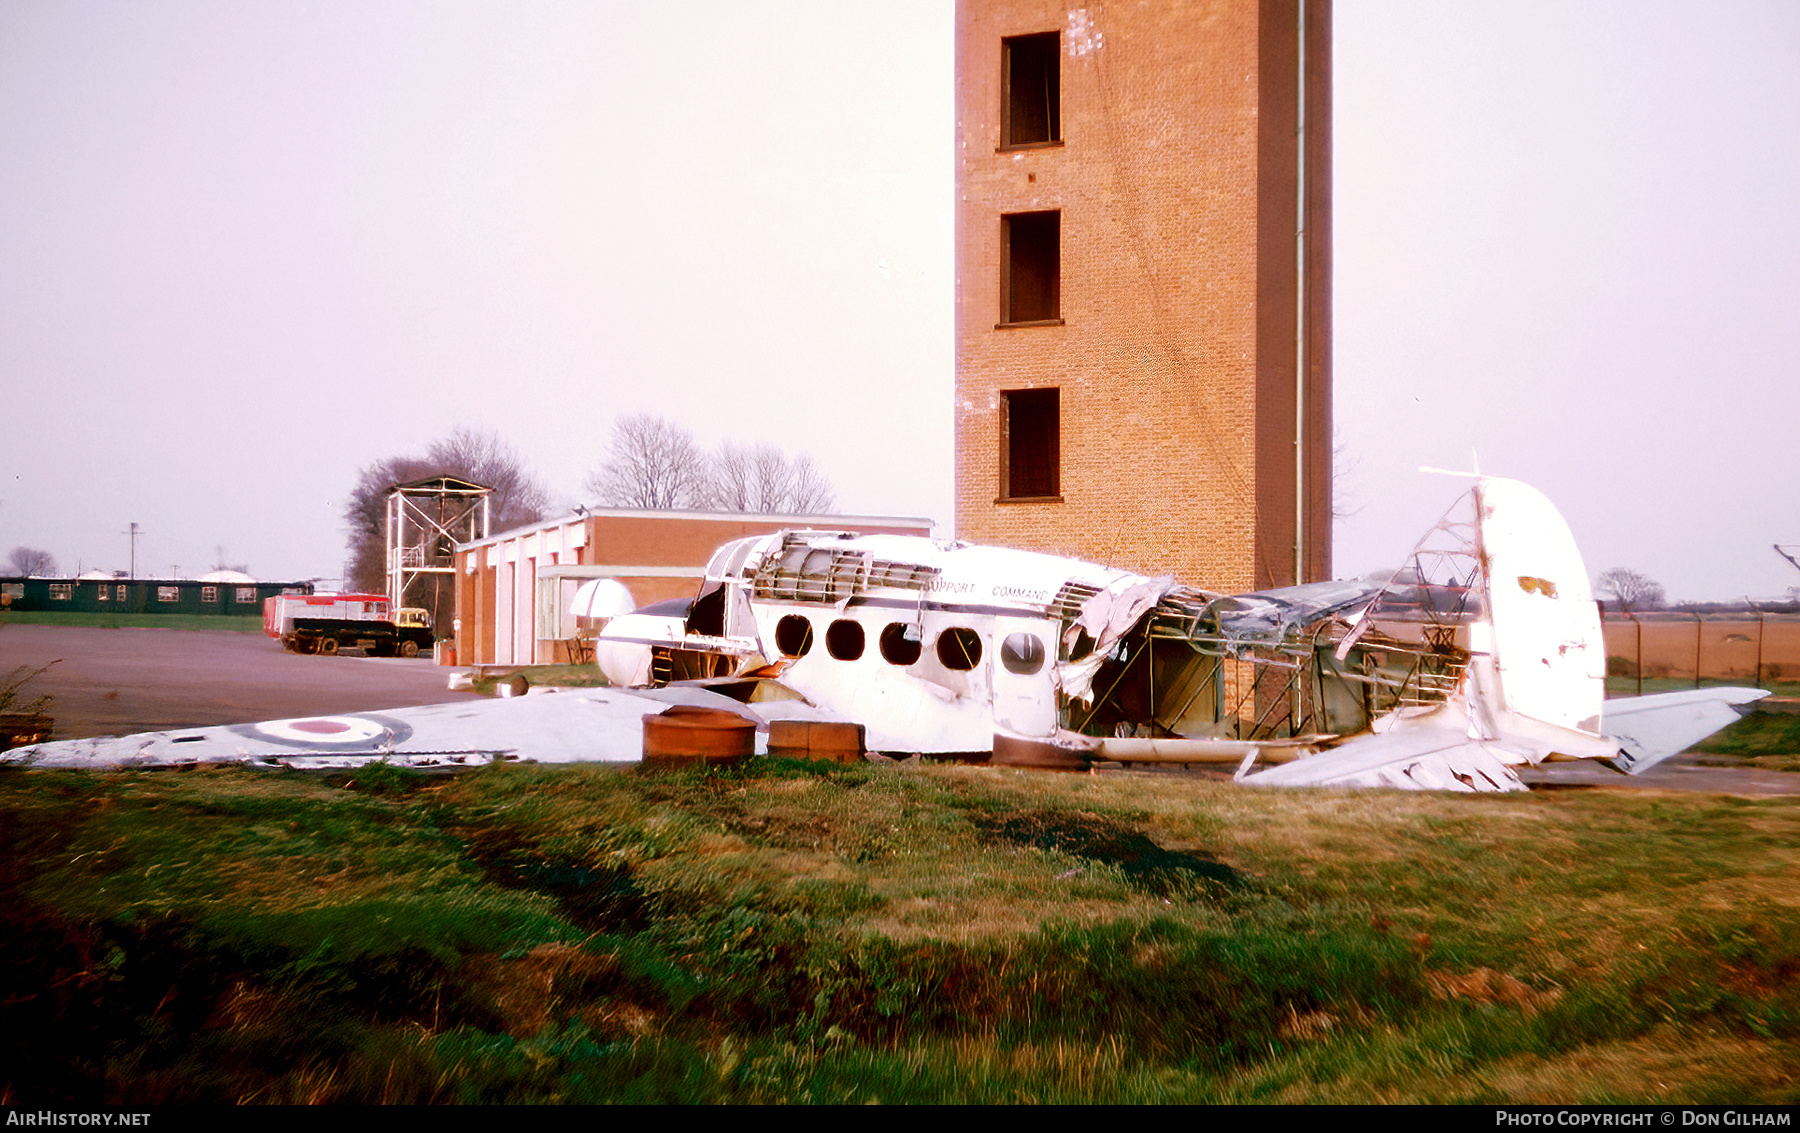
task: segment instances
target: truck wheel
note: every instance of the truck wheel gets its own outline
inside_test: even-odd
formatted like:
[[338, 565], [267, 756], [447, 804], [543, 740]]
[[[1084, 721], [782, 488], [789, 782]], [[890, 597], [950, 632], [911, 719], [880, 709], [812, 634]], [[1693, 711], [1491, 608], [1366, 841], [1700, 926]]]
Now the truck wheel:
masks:
[[321, 655], [333, 655], [337, 653], [339, 649], [339, 641], [334, 637], [324, 637], [318, 640], [317, 649]]
[[410, 659], [416, 658], [419, 652], [419, 647], [417, 643], [409, 640], [400, 644], [399, 649], [399, 653], [401, 657]]

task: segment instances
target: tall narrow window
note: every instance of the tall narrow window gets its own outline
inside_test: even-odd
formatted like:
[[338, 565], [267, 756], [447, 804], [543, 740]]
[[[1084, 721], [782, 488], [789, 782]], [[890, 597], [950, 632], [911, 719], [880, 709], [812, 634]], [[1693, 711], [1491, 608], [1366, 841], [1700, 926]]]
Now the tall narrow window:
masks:
[[1060, 141], [1060, 37], [1057, 31], [1003, 39], [1004, 102], [1003, 147], [1053, 144]]
[[1060, 211], [1047, 211], [1003, 215], [1004, 268], [1002, 325], [1060, 323]]
[[1056, 387], [1002, 392], [1004, 419], [1003, 438], [1002, 499], [1018, 499], [1057, 497], [1059, 492], [1060, 391]]

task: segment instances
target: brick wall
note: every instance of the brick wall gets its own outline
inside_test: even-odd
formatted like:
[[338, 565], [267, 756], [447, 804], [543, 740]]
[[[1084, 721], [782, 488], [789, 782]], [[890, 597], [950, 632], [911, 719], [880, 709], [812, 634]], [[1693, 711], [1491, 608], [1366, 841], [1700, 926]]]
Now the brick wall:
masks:
[[[1294, 1], [1120, 4], [1083, 10], [1036, 0], [960, 0], [957, 53], [957, 537], [1068, 554], [1229, 591], [1294, 582], [1295, 293], [1294, 120], [1298, 55]], [[1308, 7], [1310, 281], [1307, 452], [1308, 577], [1329, 577], [1329, 5], [1318, 1]], [[1060, 325], [1002, 328], [1002, 217], [1008, 213], [1061, 210]], [[1002, 391], [1044, 386], [1061, 389], [1060, 500], [1001, 503]], [[1061, 144], [1002, 149], [1002, 39], [1059, 31]]]

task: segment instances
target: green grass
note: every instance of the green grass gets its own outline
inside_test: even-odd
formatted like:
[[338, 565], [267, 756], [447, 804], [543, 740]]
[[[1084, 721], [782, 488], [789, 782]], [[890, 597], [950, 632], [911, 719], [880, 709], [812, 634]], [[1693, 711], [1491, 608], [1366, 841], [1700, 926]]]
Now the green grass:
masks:
[[[1800, 682], [1765, 680], [1757, 686], [1747, 677], [1737, 679], [1704, 678], [1700, 687], [1760, 687], [1779, 697], [1800, 697]], [[1692, 689], [1696, 687], [1692, 678], [1646, 677], [1641, 682], [1643, 695]], [[1639, 681], [1636, 677], [1608, 675], [1605, 682], [1607, 697], [1627, 697], [1639, 695]]]
[[1785, 713], [1751, 712], [1725, 729], [1694, 745], [1691, 750], [1702, 753], [1743, 757], [1757, 760], [1760, 765], [1782, 770], [1800, 771], [1800, 715]]
[[1581, 789], [1480, 797], [1375, 792], [1251, 790], [1169, 775], [1072, 776], [911, 765], [820, 766], [764, 760], [727, 775], [501, 765], [445, 781], [379, 766], [331, 779], [223, 768], [180, 773], [0, 773], [0, 1095], [13, 1104], [263, 1101], [1184, 1102], [1787, 1102], [1800, 1091], [1800, 801]]
[[262, 632], [263, 624], [259, 615], [156, 614], [42, 611], [8, 611], [0, 614], [0, 624], [70, 626], [100, 628], [149, 628], [246, 632]]

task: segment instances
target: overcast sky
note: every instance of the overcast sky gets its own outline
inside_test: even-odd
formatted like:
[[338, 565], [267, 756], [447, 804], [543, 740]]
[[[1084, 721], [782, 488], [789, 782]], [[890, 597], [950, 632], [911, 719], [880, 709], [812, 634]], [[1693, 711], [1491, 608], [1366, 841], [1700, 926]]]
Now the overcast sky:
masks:
[[[682, 419], [705, 441], [769, 442], [814, 455], [835, 481], [844, 510], [951, 517], [953, 7], [949, 2], [711, 3], [58, 2], [5, 0], [0, 23], [0, 556], [21, 543], [51, 551], [65, 570], [127, 567], [129, 523], [140, 523], [139, 574], [199, 573], [223, 556], [271, 578], [337, 577], [343, 561], [342, 505], [362, 465], [419, 450], [458, 425], [494, 428], [516, 445], [563, 503], [579, 500], [615, 414], [650, 411]], [[1661, 580], [1675, 599], [1776, 596], [1800, 579], [1769, 545], [1800, 542], [1800, 502], [1791, 437], [1800, 418], [1800, 3], [1353, 3], [1335, 8], [1336, 403], [1348, 508], [1335, 544], [1341, 576], [1393, 566], [1463, 486], [1418, 467], [1480, 468], [1538, 484], [1568, 515], [1592, 572], [1624, 564]]]

